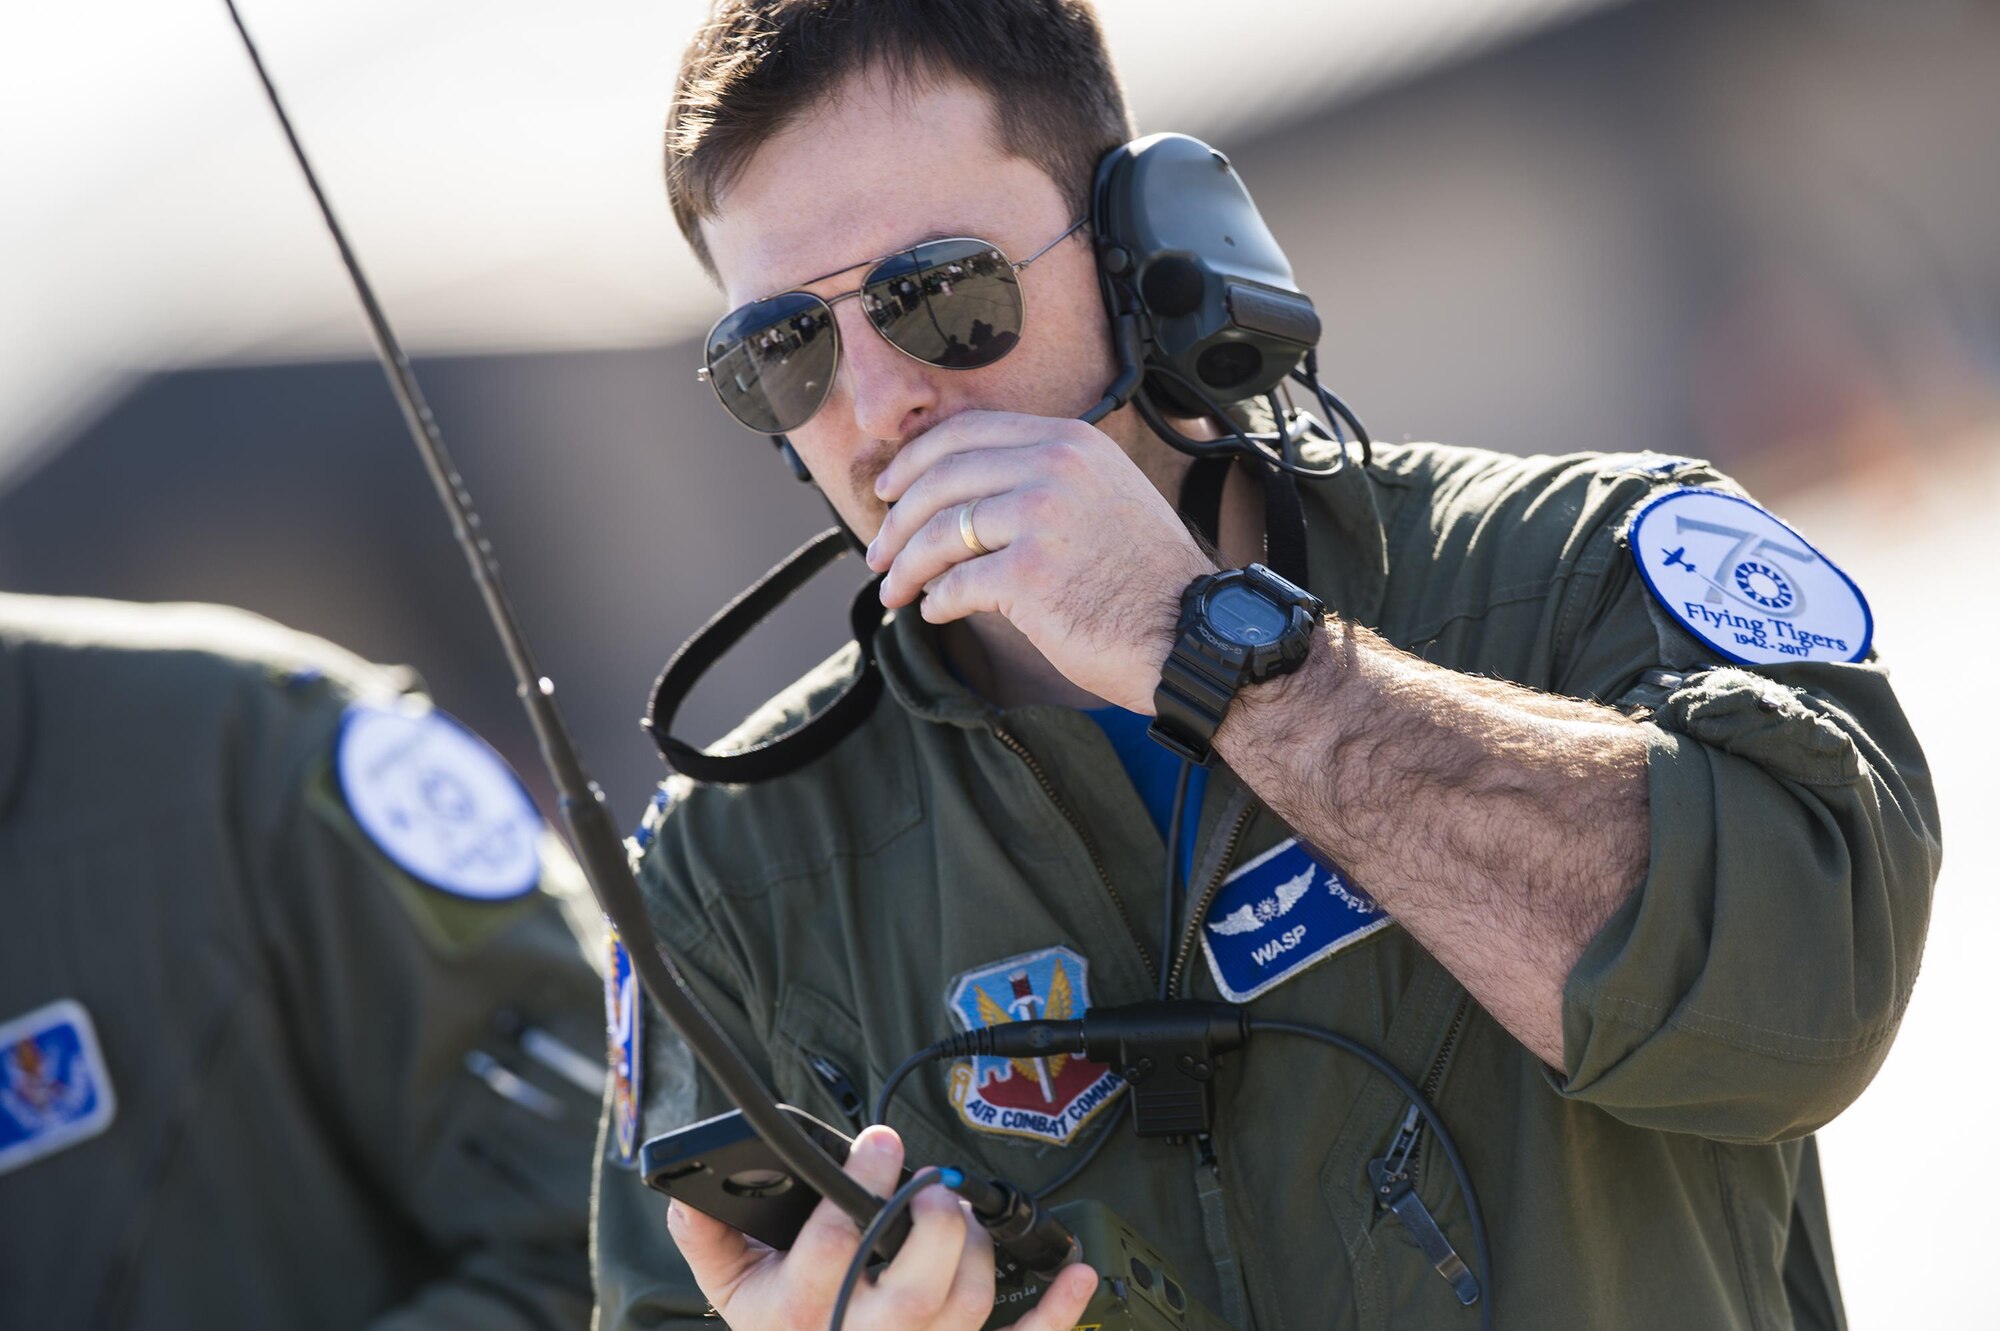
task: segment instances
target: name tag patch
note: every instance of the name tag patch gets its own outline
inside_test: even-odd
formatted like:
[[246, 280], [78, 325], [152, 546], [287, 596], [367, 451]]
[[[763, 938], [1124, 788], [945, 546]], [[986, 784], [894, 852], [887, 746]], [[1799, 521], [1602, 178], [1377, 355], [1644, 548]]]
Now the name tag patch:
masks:
[[[1042, 1058], [976, 1057], [956, 1063], [951, 1070], [950, 1099], [964, 1121], [978, 1131], [1067, 1145], [1126, 1085], [1108, 1066], [1065, 1055]], [[1010, 957], [959, 975], [946, 994], [952, 1018], [963, 1031], [1021, 1020], [1067, 1020], [1080, 1018], [1089, 1006], [1086, 960], [1073, 950], [1059, 946]]]
[[1856, 662], [1868, 655], [1872, 637], [1872, 613], [1857, 584], [1798, 533], [1752, 501], [1717, 490], [1694, 487], [1671, 491], [1650, 502], [1633, 520], [1628, 535], [1630, 550], [1648, 587], [1671, 616], [1698, 639], [1726, 659], [1743, 664], [1775, 664], [1799, 661]]
[[336, 750], [335, 770], [343, 796], [356, 821], [387, 857], [419, 882], [458, 897], [484, 901], [507, 901], [533, 891], [541, 878], [538, 841], [544, 825], [527, 792], [506, 762], [473, 732], [437, 709], [419, 706], [393, 709], [355, 704], [345, 714]]
[[643, 1068], [641, 1057], [642, 1004], [640, 990], [629, 954], [615, 931], [609, 933], [607, 966], [604, 980], [608, 1041], [608, 1060], [611, 1076], [611, 1151], [614, 1159], [628, 1167], [634, 1162], [638, 1145]]
[[1210, 906], [1200, 935], [1210, 971], [1223, 996], [1232, 1002], [1246, 1002], [1391, 923], [1386, 913], [1338, 869], [1311, 856], [1296, 838], [1289, 838], [1235, 870], [1224, 882]]
[[64, 998], [0, 1025], [0, 1176], [100, 1134], [112, 1124], [116, 1108], [114, 1091], [88, 1011], [77, 1001]]

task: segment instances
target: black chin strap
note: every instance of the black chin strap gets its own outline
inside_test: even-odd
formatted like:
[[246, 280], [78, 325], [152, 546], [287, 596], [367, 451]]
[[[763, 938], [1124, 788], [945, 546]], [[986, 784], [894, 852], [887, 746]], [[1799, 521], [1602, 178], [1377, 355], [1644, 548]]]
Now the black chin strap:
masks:
[[1266, 465], [1262, 476], [1265, 502], [1266, 565], [1299, 588], [1308, 588], [1305, 518], [1296, 476], [1290, 472]]
[[[1304, 509], [1294, 474], [1264, 463], [1255, 453], [1242, 455], [1245, 463], [1259, 467], [1264, 492], [1266, 565], [1297, 586], [1307, 587], [1307, 553]], [[1223, 489], [1233, 459], [1224, 455], [1197, 458], [1184, 474], [1178, 506], [1182, 515], [1211, 547], [1219, 546], [1219, 526]]]
[[[655, 684], [644, 725], [670, 768], [704, 783], [742, 784], [762, 781], [790, 772], [819, 758], [868, 719], [884, 687], [873, 643], [885, 620], [879, 593], [882, 577], [871, 578], [855, 596], [849, 622], [859, 651], [858, 670], [830, 704], [792, 729], [738, 753], [708, 753], [669, 733], [678, 711], [701, 678], [762, 621], [843, 554], [863, 548], [843, 523], [824, 531], [783, 560], [711, 618], [672, 657]], [[1265, 494], [1266, 565], [1298, 586], [1307, 586], [1305, 518], [1296, 477], [1250, 453], [1244, 461], [1260, 468]], [[1193, 461], [1181, 486], [1179, 510], [1212, 547], [1217, 544], [1223, 488], [1232, 458], [1210, 455]]]
[[844, 525], [824, 531], [792, 553], [710, 619], [673, 655], [655, 685], [647, 717], [643, 721], [669, 767], [700, 782], [733, 784], [755, 782], [778, 776], [816, 760], [862, 723], [873, 710], [883, 687], [872, 643], [884, 622], [879, 576], [870, 579], [855, 596], [849, 622], [860, 654], [858, 671], [829, 705], [791, 730], [735, 754], [711, 754], [672, 736], [670, 729], [676, 714], [698, 681], [753, 628], [835, 560], [855, 547]]
[[1180, 490], [1178, 508], [1182, 516], [1211, 548], [1219, 547], [1219, 529], [1222, 495], [1231, 459], [1226, 456], [1207, 456], [1194, 459], [1184, 474]]

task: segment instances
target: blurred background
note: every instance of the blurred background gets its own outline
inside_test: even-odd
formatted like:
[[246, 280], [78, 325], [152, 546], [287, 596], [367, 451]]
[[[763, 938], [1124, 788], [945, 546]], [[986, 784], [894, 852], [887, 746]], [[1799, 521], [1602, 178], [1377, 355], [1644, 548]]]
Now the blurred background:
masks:
[[[1325, 375], [1382, 438], [1442, 439], [1521, 452], [1648, 449], [1715, 458], [1852, 573], [1873, 602], [1882, 649], [1935, 765], [1950, 845], [1927, 962], [1899, 1043], [1869, 1095], [1822, 1135], [1839, 1259], [1854, 1327], [1993, 1326], [1979, 1258], [1999, 1238], [1995, 1090], [1981, 961], [2000, 930], [1992, 709], [1977, 678], [2000, 654], [1994, 586], [2000, 433], [2000, 6], [1971, 0], [1178, 0], [1099, 0], [1142, 130], [1189, 131], [1229, 151], [1326, 318]], [[237, 603], [421, 671], [441, 703], [482, 730], [543, 790], [500, 656], [366, 342], [354, 301], [219, 2], [78, 0], [11, 12], [0, 57], [0, 590]], [[658, 178], [659, 129], [677, 58], [699, 10], [690, 0], [552, 7], [509, 0], [246, 1], [247, 19], [424, 383], [502, 556], [516, 603], [621, 822], [633, 823], [663, 769], [636, 721], [662, 661], [715, 607], [821, 525], [825, 509], [694, 380], [700, 335], [720, 308], [675, 234]], [[695, 697], [681, 729], [705, 742], [837, 644], [857, 569], [833, 576], [749, 642]]]

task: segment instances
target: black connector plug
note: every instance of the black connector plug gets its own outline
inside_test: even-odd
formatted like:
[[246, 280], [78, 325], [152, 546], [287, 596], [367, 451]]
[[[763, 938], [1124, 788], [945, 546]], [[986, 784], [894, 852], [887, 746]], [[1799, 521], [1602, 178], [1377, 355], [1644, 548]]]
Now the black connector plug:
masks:
[[1072, 1054], [1112, 1066], [1133, 1088], [1136, 1135], [1177, 1139], [1209, 1133], [1214, 1122], [1214, 1076], [1217, 1056], [1244, 1046], [1249, 1036], [1247, 1010], [1235, 1004], [1181, 1000], [1150, 1000], [1131, 1004], [1090, 1008], [1080, 1021], [1017, 1021], [974, 1029], [938, 1042], [926, 1055], [940, 1058], [982, 1056], [1018, 1058]]
[[996, 1249], [1019, 1262], [1021, 1266], [1040, 1279], [1049, 1280], [1080, 1256], [1080, 1243], [1068, 1228], [1040, 1207], [1031, 1194], [1005, 1181], [986, 1180], [972, 1174], [950, 1171], [958, 1180], [947, 1184], [970, 1204], [974, 1214], [993, 1239]]
[[1175, 1140], [1210, 1133], [1214, 1120], [1214, 1077], [1218, 1055], [1243, 1047], [1249, 1036], [1247, 1010], [1235, 1004], [1186, 1000], [1152, 1000], [1113, 1007], [1093, 1007], [1083, 1016], [1083, 1052], [1086, 1059], [1111, 1065], [1133, 1087], [1134, 1129], [1139, 1137], [1162, 1137]]
[[937, 1041], [926, 1054], [935, 1058], [958, 1058], [976, 1056], [1023, 1058], [1082, 1053], [1084, 1046], [1084, 1022], [1071, 1020], [1059, 1021], [1036, 1020], [1008, 1022], [974, 1029]]

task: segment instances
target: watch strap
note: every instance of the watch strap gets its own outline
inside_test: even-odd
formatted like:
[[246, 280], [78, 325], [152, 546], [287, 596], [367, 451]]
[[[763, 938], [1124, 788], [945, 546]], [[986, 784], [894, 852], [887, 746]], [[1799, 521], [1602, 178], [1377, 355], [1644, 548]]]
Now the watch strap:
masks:
[[1212, 739], [1223, 720], [1238, 688], [1236, 680], [1218, 678], [1181, 653], [1177, 646], [1162, 666], [1161, 681], [1154, 695], [1155, 717], [1148, 735], [1186, 760], [1206, 766], [1212, 757]]

